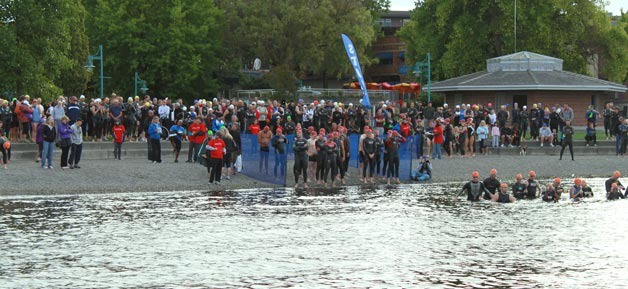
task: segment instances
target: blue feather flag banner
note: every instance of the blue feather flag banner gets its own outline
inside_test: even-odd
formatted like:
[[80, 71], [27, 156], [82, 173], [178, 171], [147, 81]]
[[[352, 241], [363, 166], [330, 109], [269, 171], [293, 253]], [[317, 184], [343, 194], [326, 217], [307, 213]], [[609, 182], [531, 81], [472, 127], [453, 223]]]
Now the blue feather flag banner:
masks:
[[370, 101], [368, 94], [367, 89], [358, 58], [357, 52], [352, 42], [348, 36], [342, 33], [342, 38], [346, 51], [348, 57], [354, 69], [356, 77], [360, 85], [363, 94], [362, 103], [368, 110], [371, 106]]

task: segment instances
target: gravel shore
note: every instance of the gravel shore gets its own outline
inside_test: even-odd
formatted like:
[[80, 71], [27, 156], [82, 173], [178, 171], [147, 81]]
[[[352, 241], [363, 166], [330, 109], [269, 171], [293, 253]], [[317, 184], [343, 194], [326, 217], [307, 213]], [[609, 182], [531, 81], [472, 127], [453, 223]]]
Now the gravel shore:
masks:
[[[0, 169], [0, 195], [69, 194], [127, 192], [181, 191], [190, 190], [209, 190], [214, 191], [259, 188], [271, 188], [280, 186], [256, 180], [241, 174], [234, 176], [229, 180], [223, 180], [220, 185], [208, 186], [206, 169], [200, 165], [187, 163], [174, 163], [165, 155], [162, 164], [153, 164], [144, 159], [106, 160], [84, 160], [80, 169], [62, 170], [57, 166], [52, 170], [40, 168], [39, 164], [33, 161], [17, 160], [10, 163], [7, 170]], [[478, 156], [472, 159], [456, 157], [433, 161], [434, 174], [431, 183], [449, 182], [462, 182], [468, 180], [472, 171], [476, 170], [480, 172], [481, 178], [485, 178], [491, 168], [497, 168], [500, 180], [512, 181], [517, 173], [527, 174], [528, 170], [536, 170], [538, 180], [549, 179], [557, 176], [571, 180], [572, 177], [609, 177], [614, 170], [621, 170], [625, 168], [628, 157], [618, 158], [614, 156], [576, 156], [576, 161], [566, 160], [558, 161], [557, 157], [539, 156]], [[350, 168], [350, 176], [346, 185], [359, 185], [356, 168]], [[287, 186], [293, 186], [292, 164], [288, 163]], [[419, 163], [415, 160], [415, 166]]]

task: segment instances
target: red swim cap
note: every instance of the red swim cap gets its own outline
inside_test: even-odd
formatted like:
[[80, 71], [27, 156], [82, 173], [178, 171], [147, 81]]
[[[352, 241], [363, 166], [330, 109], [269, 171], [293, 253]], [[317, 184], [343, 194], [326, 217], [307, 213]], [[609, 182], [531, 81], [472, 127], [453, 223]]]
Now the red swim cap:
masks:
[[475, 171], [473, 172], [472, 173], [472, 177], [475, 178], [479, 177], [479, 172]]

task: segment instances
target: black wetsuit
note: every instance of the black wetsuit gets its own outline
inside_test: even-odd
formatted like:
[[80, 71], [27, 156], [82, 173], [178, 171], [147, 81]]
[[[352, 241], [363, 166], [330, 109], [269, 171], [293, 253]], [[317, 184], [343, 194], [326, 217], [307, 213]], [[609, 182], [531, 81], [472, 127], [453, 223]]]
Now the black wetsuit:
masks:
[[612, 190], [611, 189], [613, 183], [617, 183], [618, 187], [622, 187], [623, 186], [619, 180], [620, 179], [616, 179], [610, 178], [605, 181], [605, 188], [607, 193], [608, 193]]
[[574, 132], [573, 127], [569, 126], [565, 126], [563, 129], [563, 140], [562, 147], [560, 153], [560, 158], [562, 161], [562, 157], [566, 146], [568, 146], [570, 151], [571, 159], [574, 160], [573, 149], [573, 136]]
[[497, 202], [500, 203], [510, 203], [510, 196], [509, 194], [505, 194], [499, 193]]
[[557, 202], [559, 197], [560, 196], [557, 196], [556, 192], [552, 191], [544, 191], [542, 194], [542, 200], [546, 202]]
[[595, 195], [593, 193], [591, 187], [583, 187], [582, 190], [583, 194], [585, 198], [592, 197]]
[[610, 193], [607, 193], [607, 200], [616, 200], [622, 198], [620, 199], [625, 199], [625, 196], [623, 195], [619, 192], [614, 192]]
[[400, 142], [405, 140], [401, 137], [394, 136], [396, 137], [391, 137], [386, 141], [386, 145], [388, 152], [388, 162], [389, 164], [387, 174], [388, 178], [394, 177], [395, 178], [399, 178], [399, 164], [400, 166], [399, 152]]
[[324, 173], [323, 180], [326, 184], [328, 177], [331, 171], [331, 181], [335, 180], [337, 173], [337, 157], [338, 147], [335, 142], [327, 142], [324, 146], [324, 150], [326, 155], [325, 162], [325, 169]]
[[512, 185], [512, 189], [513, 195], [516, 199], [522, 199], [526, 197], [527, 197], [527, 195], [525, 191], [526, 189], [526, 185], [523, 183], [515, 183]]
[[476, 181], [478, 182], [468, 181], [463, 187], [460, 193], [467, 191], [467, 200], [470, 201], [479, 201], [483, 191], [485, 194], [489, 192], [482, 182]]
[[528, 179], [527, 182], [528, 183], [527, 188], [527, 198], [529, 199], [533, 199], [537, 197], [537, 192], [539, 187], [539, 183], [535, 180], [531, 179]]
[[316, 175], [316, 179], [318, 180], [322, 180], [325, 170], [325, 164], [326, 154], [324, 150], [325, 141], [323, 140], [316, 140], [315, 144], [317, 149], [317, 158]]
[[368, 166], [369, 173], [369, 177], [373, 177], [374, 172], [375, 160], [375, 156], [371, 157], [370, 155], [375, 153], [377, 149], [377, 141], [373, 138], [368, 137], [362, 140], [362, 146], [364, 154], [364, 159], [363, 170], [362, 174], [365, 179], [367, 177], [366, 172]]
[[499, 180], [498, 179], [489, 177], [484, 180], [484, 185], [490, 193], [484, 193], [484, 199], [490, 199], [490, 194], [494, 194], [496, 193], [498, 188], [499, 188], [500, 184]]
[[295, 183], [298, 183], [299, 176], [302, 172], [305, 184], [307, 180], [308, 155], [307, 154], [308, 144], [307, 139], [298, 137], [294, 139], [293, 146], [295, 156], [294, 167], [293, 169], [295, 178]]

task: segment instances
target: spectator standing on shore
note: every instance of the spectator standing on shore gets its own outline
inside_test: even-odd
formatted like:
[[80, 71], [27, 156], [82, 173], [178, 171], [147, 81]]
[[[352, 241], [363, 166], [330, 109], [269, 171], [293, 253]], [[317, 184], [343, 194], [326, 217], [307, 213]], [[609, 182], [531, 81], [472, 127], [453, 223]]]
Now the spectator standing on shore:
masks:
[[[42, 135], [44, 140], [43, 143], [43, 150], [41, 158], [41, 168], [43, 169], [47, 167], [48, 169], [52, 169], [52, 154], [54, 150], [55, 145], [55, 141], [57, 137], [57, 131], [54, 126], [55, 121], [52, 117], [46, 118], [46, 124], [42, 130]], [[46, 165], [46, 160], [48, 162]]]
[[117, 119], [114, 124], [113, 128], [112, 129], [113, 136], [114, 150], [114, 159], [121, 160], [121, 148], [124, 141], [125, 134], [126, 130], [125, 126], [121, 123], [120, 119]]
[[83, 136], [83, 132], [82, 128], [83, 120], [79, 118], [71, 126], [72, 131], [71, 136], [71, 144], [69, 160], [69, 165], [70, 169], [80, 169], [79, 163], [81, 158], [82, 150]]
[[492, 147], [495, 148], [500, 146], [500, 130], [498, 126], [496, 125], [492, 125], [491, 131], [492, 139]]
[[69, 119], [67, 116], [63, 116], [61, 120], [60, 127], [57, 129], [60, 135], [59, 140], [59, 146], [62, 150], [61, 157], [60, 161], [61, 169], [69, 169], [68, 162], [69, 151], [71, 147], [71, 139], [72, 129], [69, 124]]
[[595, 147], [596, 145], [597, 147], [596, 136], [596, 131], [595, 127], [594, 122], [588, 122], [586, 130], [585, 135], [586, 146], [588, 147], [590, 144], [591, 141]]
[[69, 119], [68, 125], [73, 125], [79, 118], [80, 120], [80, 109], [78, 105], [78, 100], [76, 96], [72, 96], [69, 98], [69, 102], [67, 106], [67, 111], [66, 113]]
[[42, 117], [37, 127], [37, 131], [36, 144], [38, 148], [38, 151], [36, 161], [37, 163], [41, 161], [43, 156], [41, 155], [43, 154], [44, 142], [43, 129], [46, 125], [46, 118]]
[[618, 137], [621, 137], [621, 142], [620, 155], [625, 156], [626, 156], [626, 153], [628, 141], [628, 119], [624, 119], [623, 123], [619, 128], [619, 132]]
[[162, 132], [162, 128], [159, 120], [160, 120], [158, 116], [154, 116], [152, 119], [152, 122], [148, 128], [148, 132], [150, 139], [149, 138], [150, 145], [150, 149], [149, 154], [152, 156], [150, 160], [154, 163], [161, 163], [161, 148], [160, 141]]
[[207, 128], [200, 118], [196, 117], [193, 121], [188, 128], [188, 135], [189, 145], [188, 154], [188, 158], [186, 162], [191, 163], [196, 163], [198, 160], [198, 154], [200, 150], [206, 134]]
[[567, 120], [564, 127], [563, 128], [562, 133], [563, 135], [561, 152], [560, 153], [560, 159], [558, 160], [562, 160], [562, 157], [566, 146], [569, 146], [569, 149], [572, 161], [574, 160], [573, 149], [573, 137], [574, 131], [572, 126], [571, 128], [571, 121]]
[[[626, 153], [624, 151], [622, 154], [622, 144], [623, 140], [622, 135], [622, 129], [624, 126], [624, 121], [625, 121], [623, 117], [618, 117], [618, 119], [614, 121], [613, 116], [611, 120], [611, 121], [613, 125], [616, 144], [616, 155], [618, 156], [623, 155]], [[615, 110], [614, 115], [619, 115], [618, 108], [616, 107], [613, 109]]]
[[613, 128], [611, 125], [611, 116], [613, 113], [612, 107], [612, 103], [607, 103], [603, 112], [603, 121], [606, 138], [606, 140], [609, 140], [609, 133], [611, 139], [613, 136]]
[[434, 151], [432, 154], [432, 158], [435, 159], [435, 158], [442, 159], [442, 147], [441, 149], [443, 142], [443, 129], [441, 125], [441, 120], [437, 118], [436, 123], [433, 131], [434, 137]]
[[477, 130], [478, 139], [479, 141], [480, 153], [483, 153], [484, 155], [488, 155], [488, 147], [487, 149], [488, 143], [488, 136], [489, 134], [488, 127], [483, 119], [480, 123], [480, 125]]
[[593, 105], [589, 105], [587, 112], [585, 114], [585, 119], [587, 120], [587, 124], [591, 123], [592, 125], [593, 123], [593, 127], [596, 127], [596, 123], [599, 113], [594, 107]]
[[58, 130], [60, 127], [61, 121], [65, 114], [64, 104], [65, 100], [63, 96], [59, 96], [55, 104], [51, 109], [51, 116], [54, 121], [54, 126], [57, 131], [55, 142], [59, 142], [60, 134]]
[[213, 135], [213, 137], [209, 141], [206, 146], [206, 153], [204, 157], [207, 158], [208, 162], [207, 168], [209, 177], [209, 184], [215, 183], [216, 184], [220, 184], [223, 164], [224, 154], [226, 151], [226, 146], [224, 142], [219, 133]]
[[31, 138], [33, 142], [36, 142], [37, 136], [37, 127], [40, 123], [42, 117], [45, 117], [44, 113], [44, 109], [42, 105], [40, 103], [40, 99], [35, 98], [37, 99], [33, 99], [31, 103], [33, 111], [32, 115], [31, 124]]
[[169, 132], [170, 132], [169, 139], [173, 148], [173, 151], [175, 155], [175, 158], [174, 162], [178, 164], [178, 158], [181, 150], [182, 144], [183, 139], [185, 135], [185, 129], [183, 126], [183, 121], [184, 120], [181, 119], [177, 120], [177, 122], [170, 127]]

